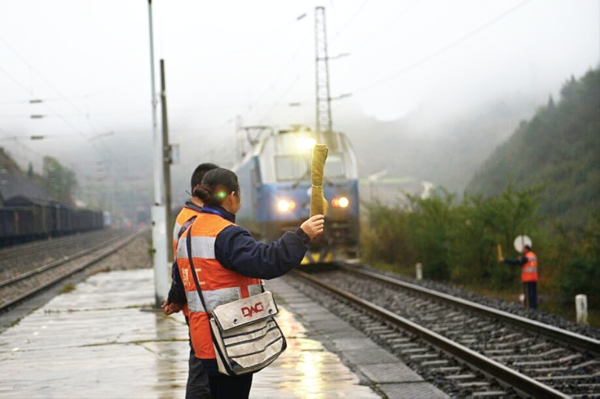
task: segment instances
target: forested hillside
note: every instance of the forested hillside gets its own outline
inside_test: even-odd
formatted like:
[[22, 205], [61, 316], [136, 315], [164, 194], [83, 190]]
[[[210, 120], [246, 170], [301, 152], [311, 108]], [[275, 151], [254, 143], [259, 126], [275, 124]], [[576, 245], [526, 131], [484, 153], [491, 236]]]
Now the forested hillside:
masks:
[[[425, 278], [442, 280], [502, 294], [517, 292], [520, 286], [520, 269], [498, 264], [497, 245], [504, 249], [505, 256], [514, 258], [518, 255], [513, 248], [513, 239], [522, 233], [530, 236], [540, 261], [539, 290], [541, 309], [549, 311], [572, 312], [574, 295], [587, 294], [590, 309], [600, 309], [600, 160], [600, 71], [592, 70], [579, 80], [571, 79], [562, 88], [560, 100], [555, 103], [552, 99], [529, 120], [522, 122], [511, 137], [496, 150], [473, 179], [462, 197], [445, 190], [435, 190], [430, 197], [408, 196], [408, 202], [398, 201], [394, 207], [376, 201], [365, 205], [368, 217], [362, 230], [361, 245], [362, 257], [371, 263], [380, 262], [394, 269], [413, 272], [415, 262], [422, 263]], [[592, 313], [597, 323], [598, 313]]]
[[474, 177], [467, 187], [467, 191], [474, 193], [480, 192], [486, 195], [499, 195], [511, 181], [516, 188], [543, 187], [540, 199], [540, 215], [549, 223], [559, 222], [569, 230], [577, 231], [587, 226], [593, 213], [600, 212], [600, 71], [596, 69], [589, 72], [579, 80], [572, 78], [564, 84], [559, 101], [555, 103], [551, 98], [546, 106], [539, 109], [530, 121], [522, 123], [510, 139], [498, 148]]

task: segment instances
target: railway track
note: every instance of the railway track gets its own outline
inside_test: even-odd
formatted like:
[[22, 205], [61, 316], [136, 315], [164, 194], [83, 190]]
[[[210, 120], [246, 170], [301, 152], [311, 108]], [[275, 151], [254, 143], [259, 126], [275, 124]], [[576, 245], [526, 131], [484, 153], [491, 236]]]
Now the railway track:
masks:
[[0, 250], [0, 282], [21, 273], [36, 269], [54, 261], [64, 258], [65, 254], [71, 255], [85, 250], [95, 245], [101, 244], [112, 238], [123, 234], [126, 230], [112, 229], [104, 229], [68, 236], [25, 244]]
[[420, 374], [452, 396], [480, 396], [589, 397], [600, 397], [600, 341], [451, 296], [355, 267], [340, 266], [336, 269], [316, 274], [294, 273], [309, 285], [299, 283], [306, 289], [320, 292], [308, 293], [328, 303], [334, 310], [403, 360]]
[[[0, 283], [0, 313], [5, 311], [20, 303], [61, 282], [95, 264], [125, 246], [145, 232], [145, 229], [134, 232], [126, 230], [114, 231], [110, 234], [97, 235], [95, 240], [86, 240], [88, 247], [82, 250], [79, 245], [73, 246], [74, 240], [62, 242], [68, 244], [60, 249], [63, 255], [58, 258], [54, 255], [49, 257], [50, 262], [34, 267], [24, 265], [22, 270], [12, 267], [5, 268], [4, 278]], [[43, 252], [36, 252], [36, 257], [48, 259]], [[24, 251], [29, 251], [28, 247], [23, 247]], [[57, 246], [50, 247], [54, 252]], [[23, 258], [28, 257], [24, 252]]]
[[83, 242], [93, 236], [111, 231], [109, 228], [104, 230], [96, 230], [75, 234], [37, 240], [21, 244], [0, 248], [0, 258], [4, 261], [13, 258], [19, 258], [24, 252], [36, 250], [37, 251], [45, 251], [58, 245], [61, 246], [68, 245], [67, 243]]

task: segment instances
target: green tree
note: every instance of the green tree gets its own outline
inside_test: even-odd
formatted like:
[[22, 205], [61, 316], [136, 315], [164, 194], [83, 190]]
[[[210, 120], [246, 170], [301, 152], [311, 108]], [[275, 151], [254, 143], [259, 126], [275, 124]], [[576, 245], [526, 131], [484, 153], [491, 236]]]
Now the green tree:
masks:
[[377, 202], [367, 205], [368, 223], [363, 236], [362, 253], [368, 259], [405, 266], [420, 262], [424, 264], [424, 275], [431, 279], [464, 282], [487, 281], [500, 288], [513, 284], [518, 272], [514, 269], [497, 264], [496, 246], [499, 242], [508, 251], [517, 235], [526, 234], [536, 238], [538, 219], [536, 215], [541, 187], [516, 191], [510, 184], [500, 196], [487, 198], [482, 195], [465, 195], [461, 202], [457, 203], [456, 196], [442, 189], [425, 199], [408, 195], [408, 204], [404, 206], [386, 207]]
[[77, 184], [76, 178], [74, 172], [62, 166], [59, 161], [52, 157], [44, 157], [43, 162], [43, 187], [52, 199], [62, 202], [70, 204], [74, 203], [72, 195]]
[[455, 199], [454, 195], [442, 189], [426, 199], [413, 196], [408, 196], [411, 206], [410, 220], [409, 225], [418, 255], [418, 260], [424, 264], [424, 276], [431, 279], [446, 280], [450, 279], [450, 252], [451, 238], [450, 233], [455, 220], [452, 210], [452, 204]]
[[416, 252], [410, 233], [408, 218], [409, 214], [403, 206], [397, 205], [394, 207], [388, 207], [383, 205], [378, 201], [365, 204], [368, 215], [367, 223], [361, 230], [361, 252], [366, 259], [403, 266], [414, 265]]
[[579, 234], [567, 229], [562, 225], [556, 226], [554, 238], [545, 254], [544, 263], [547, 269], [548, 279], [548, 285], [551, 290], [558, 293], [563, 303], [572, 304], [575, 295], [584, 294], [588, 296], [589, 307], [600, 308], [600, 300], [598, 296], [600, 292], [600, 213], [595, 213], [590, 216], [590, 221], [587, 227]]

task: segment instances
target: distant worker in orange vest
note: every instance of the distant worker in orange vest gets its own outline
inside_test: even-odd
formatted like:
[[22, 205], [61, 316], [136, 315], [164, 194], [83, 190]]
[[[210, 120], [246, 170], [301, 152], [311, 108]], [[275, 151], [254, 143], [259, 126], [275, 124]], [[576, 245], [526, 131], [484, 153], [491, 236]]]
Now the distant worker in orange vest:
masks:
[[[178, 239], [181, 234], [187, 227], [186, 223], [199, 214], [201, 207], [205, 204], [193, 193], [200, 186], [204, 176], [208, 171], [219, 168], [217, 165], [210, 163], [202, 163], [194, 171], [191, 177], [191, 189], [192, 197], [185, 204], [176, 217], [173, 233], [173, 248], [176, 261]], [[189, 343], [190, 347], [188, 378], [186, 388], [186, 399], [205, 399], [210, 397], [208, 376], [204, 369], [200, 360], [196, 356], [190, 339]], [[189, 313], [183, 285], [178, 271], [177, 264], [174, 262], [172, 274], [172, 284], [167, 298], [162, 305], [163, 312], [167, 315], [173, 314], [183, 310], [187, 325], [189, 322]]]
[[506, 259], [502, 257], [499, 258], [499, 262], [514, 265], [521, 265], [522, 269], [521, 276], [521, 280], [523, 283], [524, 290], [525, 306], [533, 309], [537, 309], [537, 294], [538, 266], [537, 257], [529, 245], [523, 245], [522, 255], [516, 259]]

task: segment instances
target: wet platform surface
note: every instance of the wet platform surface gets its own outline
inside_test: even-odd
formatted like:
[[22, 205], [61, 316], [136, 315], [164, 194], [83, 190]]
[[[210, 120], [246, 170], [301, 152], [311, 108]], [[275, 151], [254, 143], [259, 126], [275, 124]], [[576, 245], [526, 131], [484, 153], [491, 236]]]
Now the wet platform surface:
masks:
[[[187, 357], [189, 353], [187, 329], [182, 315], [167, 316], [152, 310], [154, 297], [153, 272], [150, 268], [97, 274], [77, 285], [73, 291], [58, 296], [0, 334], [0, 398], [184, 398], [187, 375]], [[359, 333], [291, 287], [282, 279], [267, 282], [267, 288], [274, 292], [281, 310], [277, 318], [288, 342], [288, 348], [277, 361], [254, 376], [250, 398], [348, 398], [365, 399], [382, 397], [382, 392], [389, 397], [441, 397], [445, 396]]]

